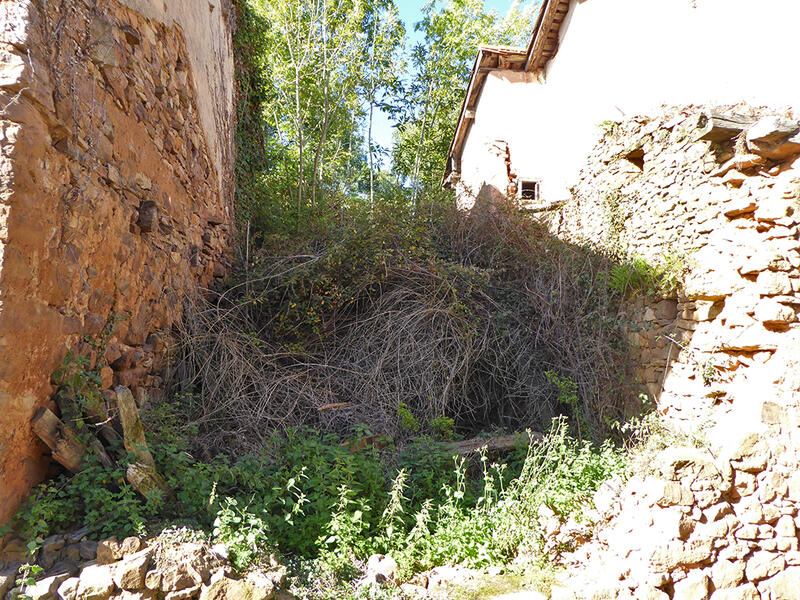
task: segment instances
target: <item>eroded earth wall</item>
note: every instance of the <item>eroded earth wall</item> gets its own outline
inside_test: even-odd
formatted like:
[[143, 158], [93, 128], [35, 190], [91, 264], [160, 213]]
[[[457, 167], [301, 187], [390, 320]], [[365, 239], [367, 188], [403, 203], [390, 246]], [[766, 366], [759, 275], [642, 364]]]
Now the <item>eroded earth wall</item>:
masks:
[[[231, 261], [233, 72], [229, 5], [219, 0], [192, 2], [85, 0], [0, 0], [0, 524], [6, 521], [30, 487], [46, 476], [49, 450], [34, 436], [28, 423], [37, 407], [51, 403], [51, 377], [70, 348], [93, 361], [105, 358], [103, 388], [119, 384], [135, 388], [138, 397], [160, 386], [159, 371], [163, 368], [164, 334], [181, 313], [182, 298], [224, 274]], [[116, 322], [103, 357], [94, 356], [82, 339], [95, 339]]]

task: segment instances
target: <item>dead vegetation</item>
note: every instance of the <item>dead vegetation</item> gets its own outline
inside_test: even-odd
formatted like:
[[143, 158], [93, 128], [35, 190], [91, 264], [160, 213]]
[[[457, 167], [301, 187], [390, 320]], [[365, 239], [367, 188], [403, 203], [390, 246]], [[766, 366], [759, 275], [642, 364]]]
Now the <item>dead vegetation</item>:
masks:
[[[546, 429], [552, 417], [566, 412], [595, 436], [603, 433], [607, 422], [629, 413], [628, 401], [637, 395], [627, 388], [625, 349], [617, 320], [617, 299], [607, 285], [608, 265], [604, 259], [558, 241], [509, 206], [487, 206], [467, 214], [433, 206], [414, 215], [389, 214], [366, 216], [331, 227], [329, 232], [310, 241], [279, 240], [292, 251], [275, 252], [276, 243], [267, 244], [255, 264], [226, 290], [215, 292], [189, 306], [181, 332], [175, 380], [195, 397], [193, 418], [201, 426], [197, 444], [206, 448], [254, 448], [266, 443], [273, 430], [304, 424], [347, 435], [385, 434], [397, 440], [422, 432], [440, 431], [452, 417], [459, 432], [468, 433], [489, 427]], [[568, 390], [555, 383], [569, 380]]]

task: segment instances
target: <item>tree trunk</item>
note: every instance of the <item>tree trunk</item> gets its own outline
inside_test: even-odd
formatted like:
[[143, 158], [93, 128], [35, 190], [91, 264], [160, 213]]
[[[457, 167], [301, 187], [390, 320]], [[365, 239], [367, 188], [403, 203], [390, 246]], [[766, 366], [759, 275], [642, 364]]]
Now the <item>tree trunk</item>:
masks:
[[430, 99], [430, 94], [432, 87], [432, 80], [430, 80], [426, 94], [426, 98], [423, 113], [423, 119], [420, 130], [418, 146], [416, 154], [412, 180], [413, 184], [412, 195], [412, 204], [416, 207], [418, 204], [419, 174], [424, 137], [427, 125], [428, 111]]
[[374, 210], [374, 165], [372, 136], [375, 95], [375, 60], [377, 29], [377, 15], [373, 20], [373, 36], [370, 61], [370, 76], [369, 99], [368, 144], [369, 169], [370, 173], [370, 211]]
[[327, 32], [327, 5], [323, 1], [322, 30], [321, 34], [323, 47], [323, 60], [322, 64], [323, 72], [323, 124], [315, 156], [312, 177], [312, 181], [311, 202], [312, 208], [316, 208], [316, 199], [317, 183], [321, 178], [319, 174], [320, 164], [326, 139], [330, 115], [329, 89], [330, 79], [328, 65], [328, 58], [327, 51], [328, 47]]

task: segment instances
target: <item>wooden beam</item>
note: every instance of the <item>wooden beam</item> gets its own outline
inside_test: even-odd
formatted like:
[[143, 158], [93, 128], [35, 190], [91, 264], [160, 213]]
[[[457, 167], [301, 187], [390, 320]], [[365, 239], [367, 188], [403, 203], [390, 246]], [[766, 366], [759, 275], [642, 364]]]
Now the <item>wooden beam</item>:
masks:
[[[560, 27], [564, 20], [569, 9], [569, 0], [545, 0], [540, 14], [528, 52], [528, 56], [524, 70], [530, 72], [542, 69], [550, 58], [554, 56], [557, 49], [560, 36]], [[552, 53], [548, 52], [548, 44], [555, 40], [555, 46]]]
[[85, 446], [78, 438], [74, 430], [63, 422], [51, 411], [45, 407], [40, 407], [35, 413], [31, 421], [31, 426], [34, 432], [51, 450], [53, 459], [75, 474], [80, 470], [86, 450]]
[[698, 139], [718, 142], [730, 139], [740, 134], [758, 119], [757, 118], [748, 116], [732, 114], [724, 114], [712, 112], [703, 117], [705, 121], [700, 123], [700, 131]]
[[530, 432], [530, 437], [525, 433], [519, 433], [503, 436], [486, 438], [482, 437], [456, 442], [449, 444], [449, 449], [458, 454], [466, 456], [479, 452], [482, 448], [486, 448], [487, 455], [494, 456], [508, 453], [520, 444], [527, 445], [531, 440], [538, 441], [543, 440], [543, 435], [537, 432]]
[[554, 201], [542, 204], [536, 205], [527, 206], [523, 204], [520, 208], [523, 211], [527, 213], [535, 213], [544, 212], [552, 210], [556, 210], [565, 204], [566, 200], [561, 200], [559, 201]]

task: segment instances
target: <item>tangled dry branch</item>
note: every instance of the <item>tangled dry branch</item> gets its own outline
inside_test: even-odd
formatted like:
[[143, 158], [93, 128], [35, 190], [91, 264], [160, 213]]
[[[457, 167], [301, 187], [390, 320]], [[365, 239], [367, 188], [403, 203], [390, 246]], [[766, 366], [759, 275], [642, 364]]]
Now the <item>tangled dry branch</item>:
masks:
[[[434, 227], [435, 252], [392, 255], [370, 262], [372, 272], [347, 283], [346, 300], [335, 305], [313, 331], [278, 333], [281, 315], [305, 298], [310, 304], [324, 302], [317, 290], [330, 287], [332, 257], [342, 245], [331, 244], [318, 253], [268, 259], [237, 286], [196, 300], [187, 310], [181, 333], [177, 380], [192, 386], [198, 399], [195, 418], [202, 428], [198, 443], [208, 448], [256, 447], [266, 443], [274, 430], [305, 423], [350, 436], [359, 426], [400, 439], [412, 433], [397, 413], [401, 402], [425, 429], [439, 416], [449, 415], [463, 431], [493, 426], [545, 428], [553, 416], [567, 411], [599, 433], [607, 420], [629, 412], [632, 393], [626, 385], [626, 351], [618, 325], [617, 301], [606, 283], [608, 266], [603, 258], [550, 238], [541, 229], [508, 211], [495, 207], [469, 214], [449, 213]], [[546, 374], [549, 370], [571, 379], [578, 395], [569, 407]], [[361, 230], [368, 254], [378, 255], [386, 245], [385, 234], [379, 243]]]

